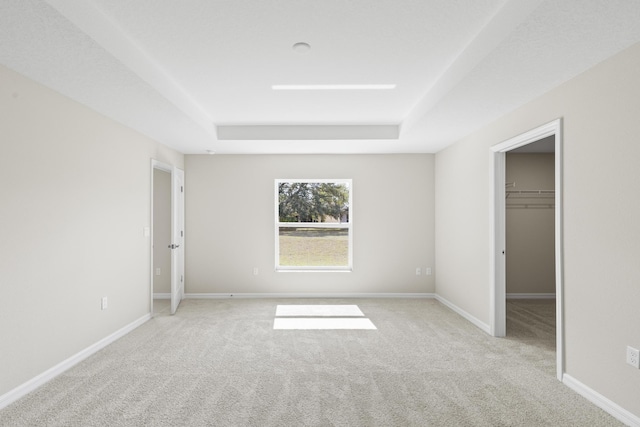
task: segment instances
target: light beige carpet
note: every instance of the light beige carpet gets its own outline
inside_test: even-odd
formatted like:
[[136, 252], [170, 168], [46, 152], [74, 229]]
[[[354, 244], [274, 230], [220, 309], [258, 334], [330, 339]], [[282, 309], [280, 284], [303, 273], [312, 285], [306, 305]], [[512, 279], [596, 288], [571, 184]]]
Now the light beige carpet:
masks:
[[[21, 400], [0, 411], [0, 426], [413, 426], [620, 426], [616, 420], [555, 380], [553, 307], [549, 302], [509, 303], [508, 339], [493, 339], [434, 300], [384, 299], [351, 300], [185, 300], [175, 316], [160, 315]], [[277, 304], [357, 304], [378, 330], [272, 330]]]

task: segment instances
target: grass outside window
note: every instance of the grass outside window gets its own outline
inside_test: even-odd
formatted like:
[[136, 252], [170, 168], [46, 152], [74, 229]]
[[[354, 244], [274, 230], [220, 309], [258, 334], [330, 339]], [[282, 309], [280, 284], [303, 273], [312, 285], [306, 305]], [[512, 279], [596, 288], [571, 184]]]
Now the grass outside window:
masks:
[[298, 228], [281, 227], [279, 231], [280, 265], [289, 266], [310, 266], [319, 267], [324, 266], [349, 267], [349, 229], [332, 229]]

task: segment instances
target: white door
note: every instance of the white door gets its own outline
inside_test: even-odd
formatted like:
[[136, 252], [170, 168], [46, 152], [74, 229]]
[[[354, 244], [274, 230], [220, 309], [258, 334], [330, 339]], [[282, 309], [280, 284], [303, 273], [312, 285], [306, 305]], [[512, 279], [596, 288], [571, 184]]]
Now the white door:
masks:
[[171, 250], [171, 268], [172, 272], [171, 281], [171, 315], [175, 313], [184, 295], [184, 171], [173, 166], [172, 173], [172, 225], [171, 230], [172, 242], [170, 246]]

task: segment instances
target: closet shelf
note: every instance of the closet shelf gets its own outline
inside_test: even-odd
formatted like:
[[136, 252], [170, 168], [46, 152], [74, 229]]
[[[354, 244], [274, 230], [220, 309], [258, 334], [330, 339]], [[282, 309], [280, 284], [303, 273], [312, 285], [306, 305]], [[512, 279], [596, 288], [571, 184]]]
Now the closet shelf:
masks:
[[[555, 190], [506, 190], [506, 197], [507, 201], [506, 206], [507, 209], [554, 209], [555, 207], [554, 201], [555, 195]], [[520, 201], [523, 199], [538, 200], [535, 202], [528, 202]]]
[[553, 204], [507, 204], [505, 209], [555, 209], [555, 205]]
[[542, 198], [555, 198], [555, 190], [506, 190], [506, 198], [512, 199], [533, 198], [539, 199]]

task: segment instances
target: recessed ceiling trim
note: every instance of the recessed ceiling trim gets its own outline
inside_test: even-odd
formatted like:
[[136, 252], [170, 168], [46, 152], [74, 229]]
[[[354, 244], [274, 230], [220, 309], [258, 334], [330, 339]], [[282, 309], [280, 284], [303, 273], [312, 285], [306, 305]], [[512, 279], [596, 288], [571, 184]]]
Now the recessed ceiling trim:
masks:
[[391, 125], [217, 125], [217, 135], [219, 140], [356, 140], [369, 139], [373, 140], [386, 139], [394, 140], [399, 138], [399, 124]]
[[505, 3], [459, 55], [417, 103], [411, 109], [402, 124], [402, 129], [404, 133], [422, 120], [427, 113], [467, 76], [471, 73], [474, 68], [502, 42], [519, 25], [541, 4], [543, 0], [510, 0]]
[[296, 84], [277, 84], [272, 86], [272, 90], [392, 90], [396, 88], [396, 84]]
[[90, 2], [79, 2], [72, 0], [44, 0], [51, 6], [91, 38], [134, 73], [166, 98], [192, 120], [197, 123], [209, 134], [215, 138], [215, 129], [211, 123], [211, 119], [202, 107], [154, 60], [113, 21]]

